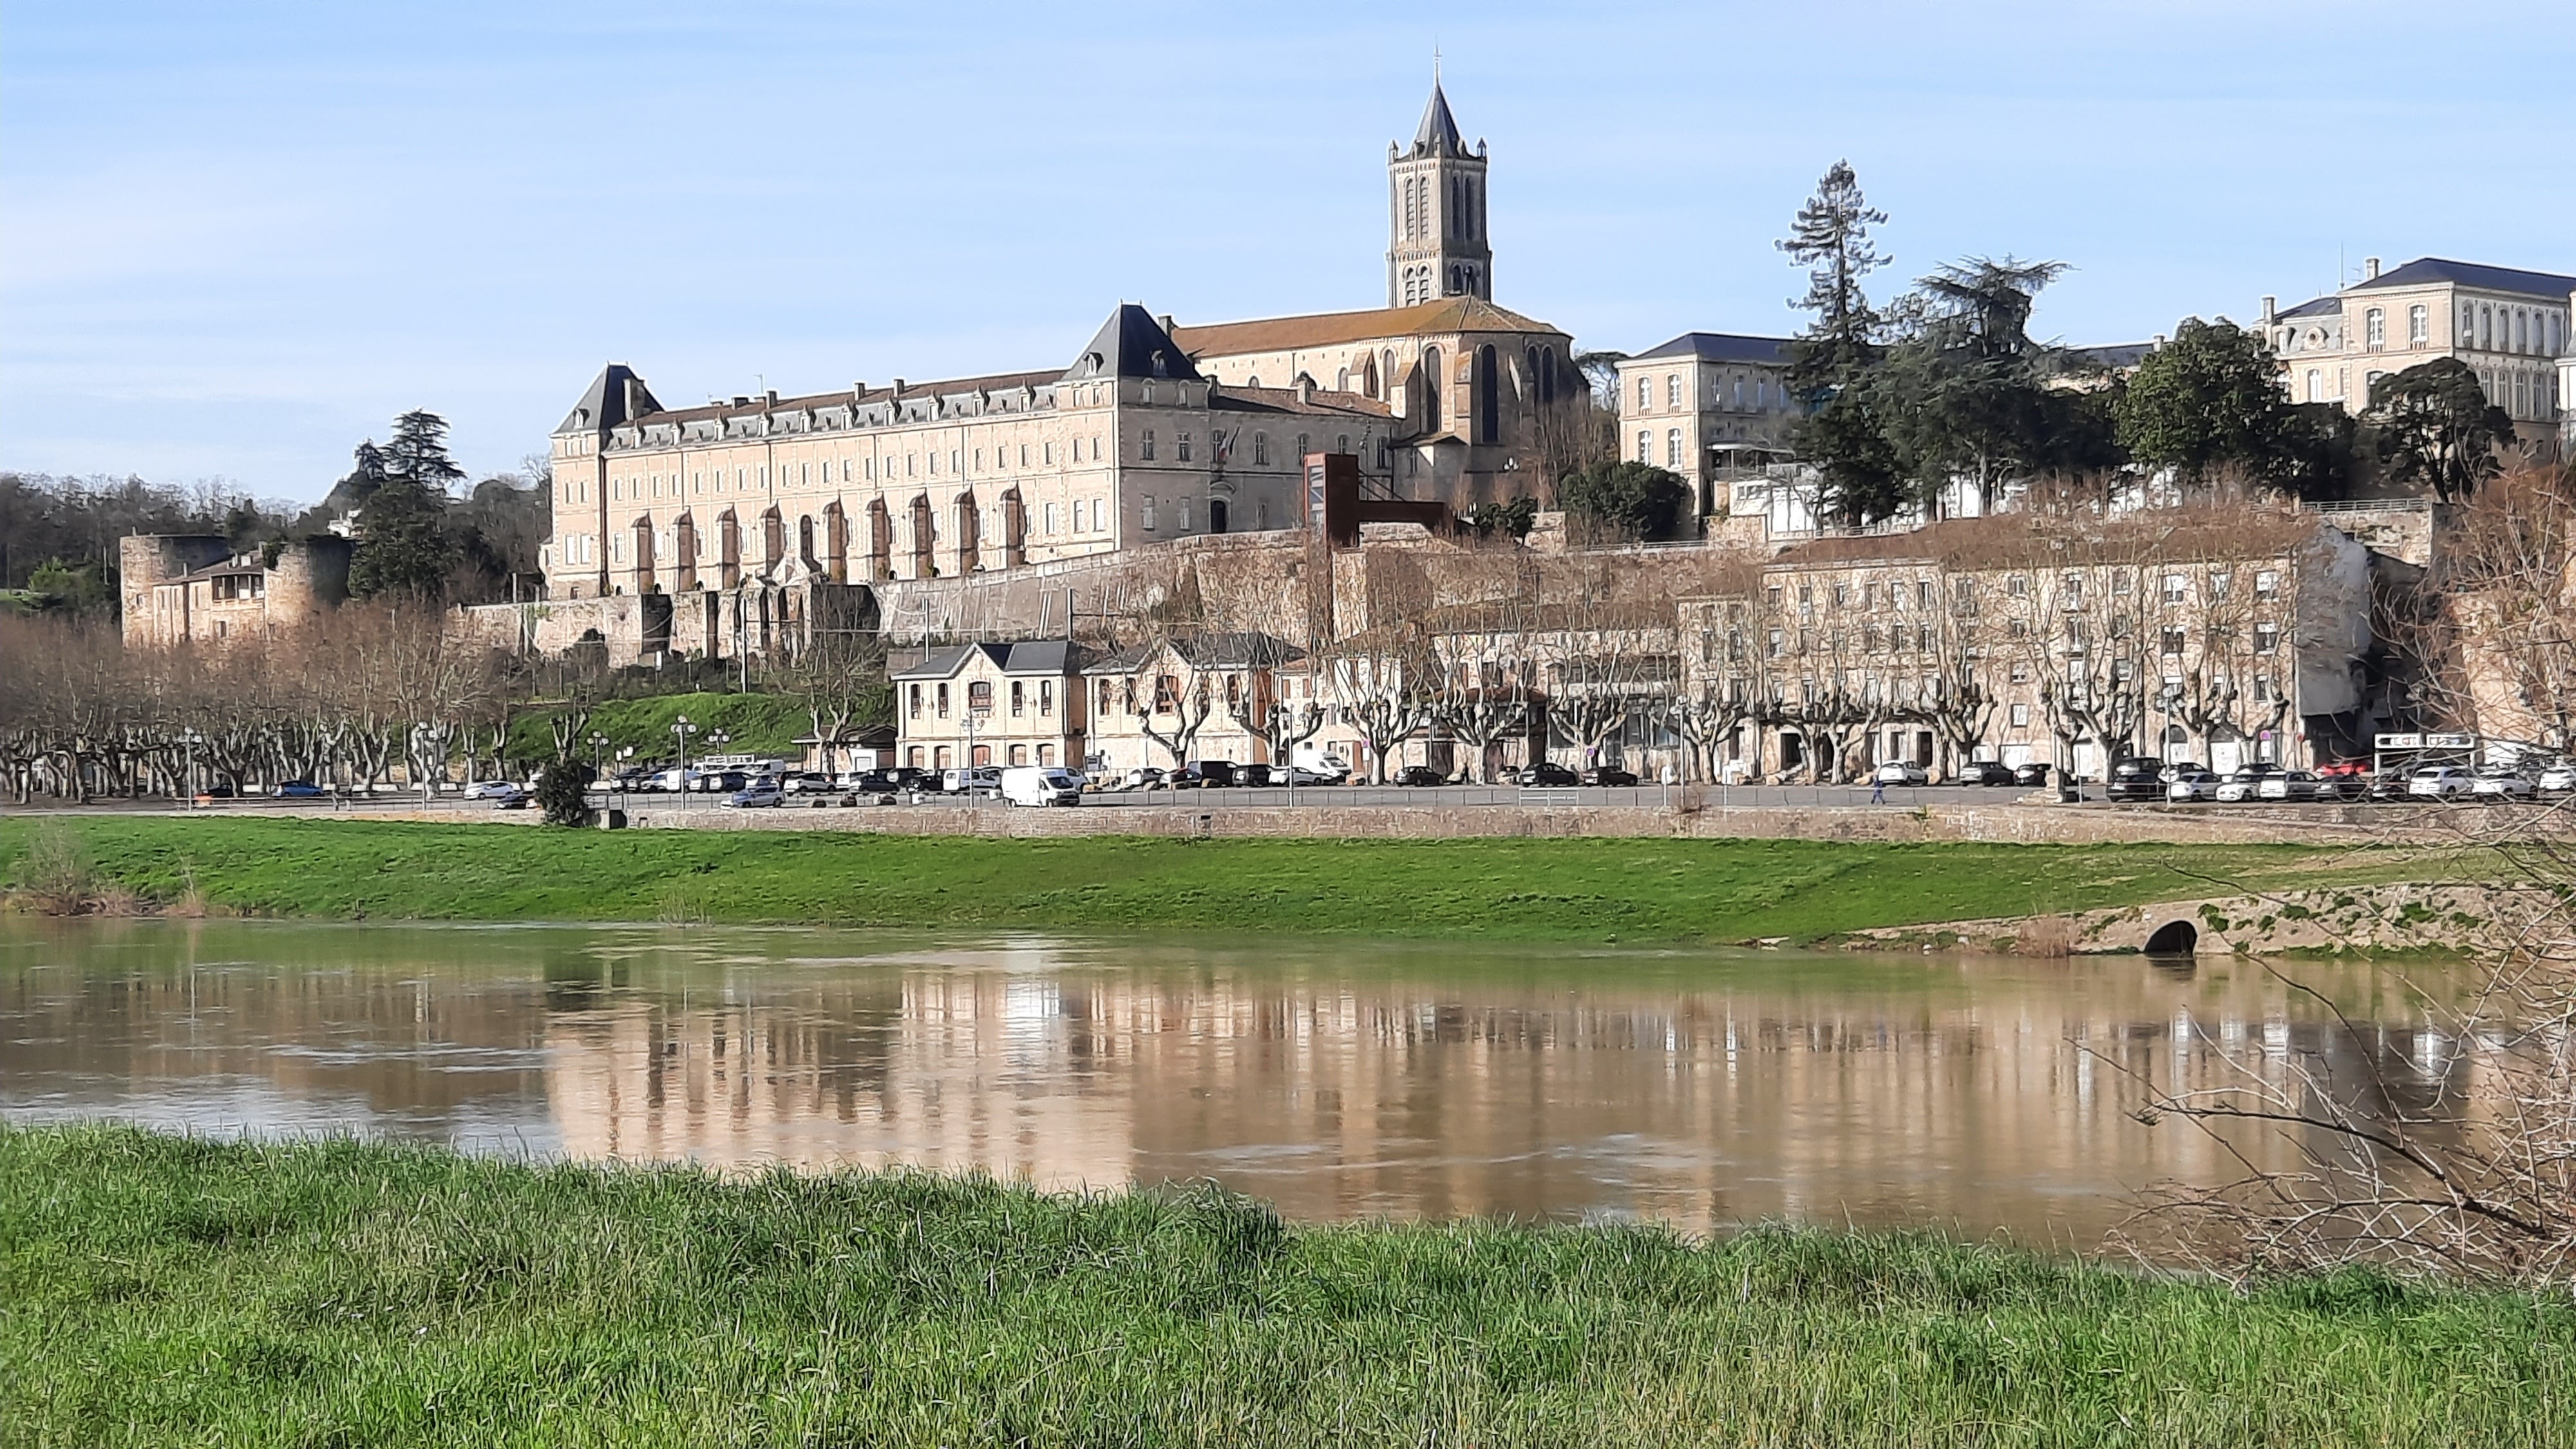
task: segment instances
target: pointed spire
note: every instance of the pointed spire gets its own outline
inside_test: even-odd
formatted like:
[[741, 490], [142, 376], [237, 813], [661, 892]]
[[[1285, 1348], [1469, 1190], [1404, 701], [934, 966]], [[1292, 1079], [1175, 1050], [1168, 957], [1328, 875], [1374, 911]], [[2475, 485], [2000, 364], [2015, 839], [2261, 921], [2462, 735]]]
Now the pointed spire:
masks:
[[1437, 154], [1465, 155], [1463, 138], [1446, 101], [1435, 58], [1435, 84], [1413, 144], [1414, 155]]

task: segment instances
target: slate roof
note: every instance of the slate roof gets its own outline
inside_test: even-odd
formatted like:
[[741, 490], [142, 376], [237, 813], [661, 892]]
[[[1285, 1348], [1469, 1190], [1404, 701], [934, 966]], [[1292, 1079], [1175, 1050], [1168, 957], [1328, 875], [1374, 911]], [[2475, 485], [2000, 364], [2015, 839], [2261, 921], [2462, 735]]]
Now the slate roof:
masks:
[[2467, 286], [2564, 300], [2576, 291], [2576, 276], [2517, 269], [2438, 258], [2418, 258], [2345, 290], [2363, 291], [2447, 281]]
[[1435, 84], [1413, 142], [1411, 154], [1417, 156], [1437, 154], [1462, 157], [1468, 154], [1462, 135], [1455, 121], [1439, 81], [1435, 77]]
[[1792, 339], [1739, 334], [1687, 332], [1630, 360], [1656, 360], [1668, 358], [1691, 357], [1701, 361], [1780, 365], [1786, 365], [1789, 360], [1788, 350]]
[[952, 678], [978, 653], [991, 660], [1001, 673], [1023, 675], [1062, 675], [1079, 669], [1090, 652], [1069, 641], [1059, 639], [1009, 642], [997, 641], [948, 646], [930, 651], [920, 662], [891, 674], [891, 680], [935, 680]]
[[2313, 299], [2296, 307], [2274, 313], [2275, 321], [2317, 315], [2341, 315], [2341, 299], [2336, 294]]
[[1176, 655], [1196, 670], [1286, 665], [1307, 658], [1304, 650], [1256, 630], [1182, 636], [1130, 646], [1090, 663], [1083, 672], [1091, 674], [1128, 674], [1149, 660], [1168, 644]]
[[1512, 332], [1567, 336], [1558, 329], [1474, 297], [1458, 296], [1408, 307], [1320, 314], [1175, 328], [1171, 334], [1193, 358], [1326, 347], [1384, 338], [1463, 332]]
[[632, 368], [624, 364], [610, 363], [604, 368], [556, 430], [557, 434], [595, 431], [619, 425], [633, 420], [628, 411], [626, 382], [632, 382], [641, 414], [657, 413], [661, 408]]
[[2117, 369], [2137, 366], [2157, 349], [2151, 342], [2076, 347], [2065, 349], [2068, 355], [2090, 365], [2107, 369]]
[[1187, 353], [1142, 306], [1122, 302], [1063, 376], [1068, 380], [1107, 377], [1198, 380], [1200, 376]]
[[[655, 425], [853, 405], [866, 405], [890, 400], [894, 395], [892, 386], [867, 388], [864, 392], [841, 391], [781, 398], [774, 404], [759, 398], [742, 405], [723, 402], [652, 412], [648, 416]], [[976, 392], [994, 393], [1030, 387], [1042, 390], [1053, 386], [1063, 375], [1060, 368], [925, 382], [905, 382], [903, 396], [909, 398], [958, 395]]]

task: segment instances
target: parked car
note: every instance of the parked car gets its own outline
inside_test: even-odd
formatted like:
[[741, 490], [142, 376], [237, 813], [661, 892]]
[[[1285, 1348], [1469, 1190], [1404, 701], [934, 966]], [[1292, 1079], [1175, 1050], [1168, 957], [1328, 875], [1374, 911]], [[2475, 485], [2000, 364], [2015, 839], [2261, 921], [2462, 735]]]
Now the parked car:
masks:
[[1997, 761], [1973, 761], [1960, 766], [1958, 784], [1984, 787], [2011, 786], [2017, 783], [2015, 770]]
[[783, 803], [784, 795], [774, 780], [764, 778], [727, 794], [719, 803], [723, 806], [737, 808], [753, 808], [776, 807]]
[[2194, 803], [2214, 801], [2223, 782], [2218, 775], [2204, 768], [2179, 773], [2164, 786], [2166, 800], [2177, 803]]
[[1541, 761], [1524, 768], [1512, 778], [1518, 786], [1556, 788], [1578, 786], [1582, 780], [1574, 770], [1551, 762]]
[[464, 791], [465, 799], [503, 799], [522, 790], [518, 784], [508, 780], [495, 779], [470, 783]]
[[[287, 799], [308, 799], [319, 798], [327, 794], [322, 788], [313, 782], [305, 780], [293, 780], [282, 784], [275, 789], [277, 797]], [[513, 791], [517, 786], [509, 786]]]
[[2316, 775], [2309, 771], [2290, 770], [2279, 774], [2265, 776], [2257, 783], [2257, 799], [2291, 802], [2316, 800], [2322, 791], [2322, 784]]
[[2214, 798], [2221, 803], [2240, 803], [2257, 799], [2260, 788], [2269, 773], [2256, 766], [2249, 765], [2230, 772], [2219, 785]]
[[2154, 757], [2134, 756], [2122, 760], [2111, 767], [2104, 792], [2105, 798], [2114, 801], [2151, 800], [2164, 798], [2162, 773], [2165, 767], [2163, 759]]
[[527, 792], [523, 791], [516, 795], [495, 800], [492, 808], [499, 811], [521, 811], [531, 807], [533, 796]]
[[1257, 788], [1268, 787], [1279, 783], [1272, 766], [1261, 763], [1251, 763], [1234, 767], [1236, 787]]
[[749, 772], [737, 769], [698, 771], [689, 787], [692, 792], [730, 795], [753, 788], [756, 779]]
[[1232, 786], [1235, 782], [1236, 767], [1229, 762], [1220, 760], [1204, 760], [1195, 763], [1193, 767], [1204, 788], [1222, 788]]
[[1195, 789], [1203, 788], [1206, 784], [1205, 777], [1194, 767], [1184, 766], [1164, 774], [1161, 787], [1174, 790]]
[[1396, 770], [1388, 783], [1406, 787], [1430, 787], [1445, 784], [1445, 778], [1438, 770], [1422, 765], [1409, 765]]
[[2562, 760], [2543, 769], [2535, 781], [2537, 790], [2544, 793], [2559, 793], [2576, 792], [2576, 763]]
[[2014, 768], [2014, 784], [2023, 787], [2043, 787], [2050, 783], [2053, 766], [2044, 762], [2029, 762]]
[[1603, 765], [1585, 769], [1579, 776], [1580, 783], [1587, 786], [1604, 787], [1632, 787], [1640, 784], [1638, 775], [1619, 767]]
[[1923, 786], [1929, 783], [1928, 772], [1922, 767], [1909, 762], [1891, 761], [1877, 766], [1871, 777], [1874, 783], [1882, 785], [1913, 786]]
[[2470, 793], [2473, 798], [2491, 801], [2536, 798], [2537, 784], [2517, 766], [2491, 766], [2477, 772], [2471, 782]]
[[1099, 788], [1108, 791], [1146, 791], [1165, 787], [1166, 772], [1158, 767], [1133, 767]]
[[2207, 767], [2200, 762], [2186, 759], [2174, 759], [2165, 761], [2159, 775], [2160, 782], [2169, 783], [2181, 774], [2209, 772]]
[[775, 777], [783, 793], [823, 793], [836, 787], [831, 776], [818, 771], [794, 771], [783, 773]]
[[2401, 770], [2393, 770], [2369, 777], [2364, 788], [2364, 798], [2374, 802], [2393, 802], [2407, 799], [2411, 793], [2411, 775]]
[[942, 773], [938, 788], [946, 793], [972, 796], [977, 795], [991, 795], [999, 790], [1001, 767], [986, 765], [952, 768]]
[[2414, 798], [2449, 799], [2468, 795], [2473, 778], [2466, 768], [2442, 765], [2428, 765], [2417, 768], [2408, 779], [2407, 794]]
[[1346, 775], [1313, 770], [1301, 765], [1292, 765], [1275, 769], [1273, 777], [1274, 783], [1286, 786], [1340, 785], [1347, 779]]

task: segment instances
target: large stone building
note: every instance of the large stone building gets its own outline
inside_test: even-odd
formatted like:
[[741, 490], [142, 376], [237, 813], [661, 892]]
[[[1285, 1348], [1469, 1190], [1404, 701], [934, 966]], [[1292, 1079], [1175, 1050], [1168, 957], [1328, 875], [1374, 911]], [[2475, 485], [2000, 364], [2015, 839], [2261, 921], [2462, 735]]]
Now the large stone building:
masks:
[[2576, 277], [2425, 257], [2384, 272], [2375, 258], [2366, 261], [2362, 281], [2284, 311], [2265, 297], [2261, 325], [2282, 365], [2284, 385], [2295, 402], [2333, 402], [2356, 414], [2368, 406], [2370, 387], [2379, 378], [2434, 359], [2454, 356], [2476, 371], [2491, 403], [2506, 410], [2526, 444], [2555, 441], [2567, 402], [2558, 359], [2576, 350], [2568, 327]]
[[[1303, 457], [1309, 453], [1355, 454], [1370, 496], [1467, 505], [1542, 491], [1551, 420], [1581, 389], [1567, 334], [1491, 304], [1482, 147], [1469, 155], [1437, 85], [1419, 137], [1391, 158], [1390, 288], [1406, 306], [1185, 328], [1123, 303], [1068, 366], [925, 383], [903, 381], [800, 396], [737, 396], [683, 409], [665, 406], [632, 368], [614, 363], [602, 371], [553, 435], [554, 520], [542, 560], [550, 604], [635, 596], [660, 602], [591, 626], [636, 633], [639, 652], [755, 650], [811, 624], [815, 591], [967, 576], [1070, 561], [1198, 535], [1290, 528], [1304, 519]], [[1430, 268], [1409, 293], [1400, 278]]]
[[1620, 362], [1617, 369], [1622, 454], [1630, 460], [1662, 467], [1681, 475], [1692, 487], [1700, 515], [1765, 515], [1774, 531], [1813, 528], [1793, 489], [1772, 487], [1762, 468], [1787, 458], [1786, 429], [1796, 414], [1787, 382], [1790, 339], [1692, 331]]
[[219, 643], [301, 625], [346, 600], [352, 542], [331, 534], [283, 544], [272, 558], [259, 549], [237, 553], [217, 535], [130, 535], [119, 541], [123, 633], [127, 644], [165, 646], [186, 642]]

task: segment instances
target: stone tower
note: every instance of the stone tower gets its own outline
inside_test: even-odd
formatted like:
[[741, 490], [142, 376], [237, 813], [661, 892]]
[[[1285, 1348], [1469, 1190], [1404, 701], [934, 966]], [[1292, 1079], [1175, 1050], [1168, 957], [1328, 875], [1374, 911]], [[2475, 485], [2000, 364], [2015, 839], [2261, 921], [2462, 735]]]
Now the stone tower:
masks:
[[1434, 89], [1411, 147], [1390, 144], [1390, 247], [1388, 251], [1388, 307], [1410, 306], [1455, 295], [1491, 300], [1491, 254], [1486, 227], [1486, 148], [1481, 139], [1472, 153], [1467, 149], [1436, 76]]

